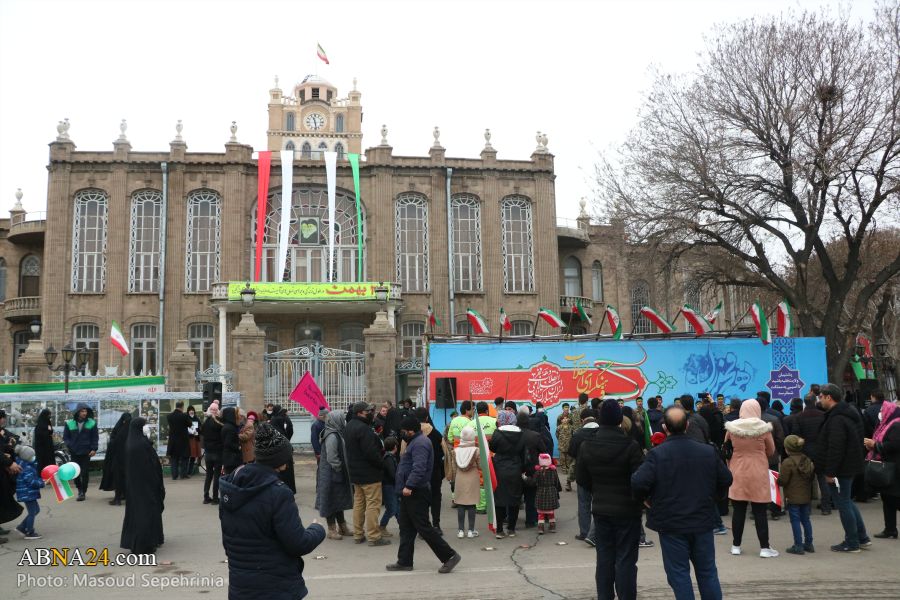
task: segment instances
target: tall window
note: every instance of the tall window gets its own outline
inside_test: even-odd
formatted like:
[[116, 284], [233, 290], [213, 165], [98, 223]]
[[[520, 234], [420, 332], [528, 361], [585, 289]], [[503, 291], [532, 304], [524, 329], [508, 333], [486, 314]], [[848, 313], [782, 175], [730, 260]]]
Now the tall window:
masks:
[[212, 324], [206, 323], [195, 323], [188, 326], [188, 338], [191, 349], [197, 357], [198, 361], [198, 370], [202, 371], [208, 368], [214, 361], [213, 357], [214, 347], [214, 329]]
[[344, 114], [337, 114], [335, 118], [335, 133], [342, 133], [344, 130]]
[[340, 349], [358, 353], [364, 353], [365, 345], [363, 332], [364, 326], [358, 323], [346, 323], [340, 326]]
[[304, 142], [301, 148], [301, 158], [305, 159], [309, 159], [312, 155], [312, 151], [311, 146], [308, 142]]
[[322, 342], [323, 336], [323, 329], [321, 325], [307, 322], [306, 323], [297, 324], [295, 332], [295, 347], [307, 346]]
[[455, 324], [455, 333], [458, 335], [473, 335], [473, 329], [471, 324], [466, 317], [466, 319], [457, 320]]
[[476, 196], [460, 194], [452, 197], [451, 206], [453, 237], [453, 266], [454, 286], [456, 292], [473, 292], [482, 290], [481, 236], [480, 221], [480, 204]]
[[208, 292], [212, 284], [219, 279], [220, 233], [220, 200], [218, 194], [210, 190], [198, 190], [188, 195], [187, 212], [186, 257], [185, 274], [185, 290], [189, 292]]
[[564, 292], [566, 296], [582, 296], [581, 262], [573, 256], [569, 256], [564, 261], [563, 265], [564, 287]]
[[25, 352], [31, 338], [31, 334], [29, 330], [16, 331], [13, 335], [14, 344], [13, 349], [12, 373], [17, 375], [18, 360], [21, 355]]
[[323, 158], [323, 153], [327, 151], [328, 151], [328, 147], [326, 143], [324, 142], [320, 142], [317, 149], [318, 153], [318, 158]]
[[7, 275], [6, 262], [4, 258], [0, 257], [0, 302], [4, 302], [6, 297], [6, 279]]
[[[692, 279], [687, 279], [684, 284], [684, 303], [689, 305], [697, 311], [701, 311], [701, 291], [699, 281]], [[685, 330], [690, 331], [691, 327], [688, 321], [685, 318]]]
[[424, 356], [424, 345], [425, 323], [422, 321], [411, 321], [409, 322], [404, 322], [401, 327], [401, 349], [403, 357], [408, 358], [419, 358]]
[[133, 375], [148, 375], [157, 373], [156, 357], [157, 341], [157, 329], [155, 324], [137, 324], [132, 327], [131, 343], [132, 371]]
[[345, 160], [345, 150], [344, 145], [340, 142], [335, 144], [334, 149], [337, 155], [337, 160]]
[[594, 301], [601, 302], [603, 301], [603, 269], [600, 261], [594, 261], [592, 267], [592, 298]]
[[155, 190], [143, 190], [136, 192], [132, 197], [131, 210], [131, 232], [129, 292], [137, 293], [158, 291], [159, 275], [159, 240], [161, 220], [161, 207], [162, 197], [161, 193]]
[[504, 292], [529, 292], [534, 290], [533, 243], [531, 202], [527, 199], [519, 196], [508, 196], [501, 201], [502, 254], [503, 252]]
[[292, 141], [288, 141], [285, 145], [285, 150], [289, 150], [291, 151], [295, 150], [295, 146], [293, 142]]
[[516, 336], [531, 336], [533, 331], [533, 322], [528, 320], [517, 320], [511, 322], [512, 328], [509, 335]]
[[28, 255], [21, 260], [20, 267], [19, 296], [26, 297], [40, 296], [40, 282], [41, 270], [40, 259], [34, 255]]
[[424, 292], [428, 290], [428, 206], [424, 196], [413, 193], [403, 193], [396, 200], [396, 245], [397, 277], [405, 292]]
[[95, 375], [97, 373], [99, 365], [99, 326], [87, 323], [82, 323], [74, 325], [73, 332], [73, 341], [75, 349], [86, 348], [89, 353], [89, 358], [85, 372]]
[[105, 193], [95, 189], [79, 191], [75, 196], [74, 205], [72, 267], [72, 275], [71, 290], [76, 293], [100, 293], [104, 291], [105, 285], [106, 252], [107, 246], [107, 209], [108, 201]]
[[650, 295], [649, 286], [647, 282], [643, 280], [637, 280], [632, 284], [631, 291], [631, 317], [634, 330], [635, 333], [650, 333], [652, 330], [652, 324], [648, 319], [640, 314], [642, 308], [649, 305], [650, 301]]
[[285, 129], [288, 131], [295, 131], [295, 113], [291, 112], [288, 112], [286, 118], [286, 125]]

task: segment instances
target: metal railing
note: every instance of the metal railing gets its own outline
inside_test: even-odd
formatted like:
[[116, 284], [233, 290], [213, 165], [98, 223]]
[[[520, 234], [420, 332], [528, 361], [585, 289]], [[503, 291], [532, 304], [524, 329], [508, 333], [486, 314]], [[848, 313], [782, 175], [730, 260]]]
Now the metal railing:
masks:
[[563, 311], [570, 312], [579, 302], [584, 310], [592, 310], [594, 307], [594, 301], [591, 299], [586, 297], [576, 296], [560, 295], [560, 307]]
[[46, 211], [33, 211], [35, 212], [20, 213], [11, 216], [10, 225], [12, 226], [28, 222], [46, 221]]

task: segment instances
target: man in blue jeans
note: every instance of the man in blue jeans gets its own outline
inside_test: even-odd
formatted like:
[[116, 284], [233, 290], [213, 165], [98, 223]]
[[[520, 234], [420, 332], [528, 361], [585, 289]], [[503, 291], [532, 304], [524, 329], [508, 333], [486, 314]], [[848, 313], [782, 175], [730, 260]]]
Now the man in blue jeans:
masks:
[[664, 428], [668, 436], [665, 442], [648, 453], [643, 463], [631, 477], [632, 493], [649, 507], [647, 527], [658, 532], [665, 571], [676, 600], [694, 600], [690, 569], [693, 563], [701, 600], [722, 600], [722, 594], [715, 561], [714, 527], [717, 514], [717, 502], [726, 494], [732, 482], [732, 476], [712, 446], [698, 442], [685, 435], [688, 428], [688, 416], [681, 406], [671, 406], [664, 413]]
[[869, 547], [871, 543], [859, 510], [852, 498], [852, 484], [855, 477], [864, 471], [863, 421], [858, 411], [842, 400], [843, 392], [839, 386], [829, 383], [821, 387], [819, 399], [826, 414], [819, 433], [813, 457], [817, 470], [823, 473], [831, 491], [832, 500], [839, 512], [845, 536], [842, 542], [831, 547], [832, 551], [846, 553], [859, 553], [861, 547]]
[[[574, 473], [577, 469], [577, 463], [579, 448], [587, 440], [593, 437], [598, 431], [599, 427], [594, 410], [586, 408], [581, 411], [580, 415], [582, 426], [574, 433], [570, 442], [568, 453], [573, 462], [570, 467]], [[575, 537], [579, 540], [586, 541], [589, 545], [594, 545], [595, 534], [592, 522], [592, 498], [591, 491], [581, 486], [577, 486], [578, 518], [579, 533]]]

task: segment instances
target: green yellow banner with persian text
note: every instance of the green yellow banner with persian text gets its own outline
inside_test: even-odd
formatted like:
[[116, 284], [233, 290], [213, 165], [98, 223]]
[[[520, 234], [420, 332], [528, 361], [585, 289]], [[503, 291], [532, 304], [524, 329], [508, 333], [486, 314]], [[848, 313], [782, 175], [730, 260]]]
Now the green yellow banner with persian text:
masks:
[[[332, 283], [274, 282], [256, 282], [251, 284], [255, 292], [255, 301], [345, 301], [376, 300], [375, 289], [380, 284], [372, 282]], [[241, 301], [240, 293], [246, 286], [246, 282], [228, 282], [228, 300]], [[385, 282], [384, 286], [388, 288], [390, 297], [391, 284]]]

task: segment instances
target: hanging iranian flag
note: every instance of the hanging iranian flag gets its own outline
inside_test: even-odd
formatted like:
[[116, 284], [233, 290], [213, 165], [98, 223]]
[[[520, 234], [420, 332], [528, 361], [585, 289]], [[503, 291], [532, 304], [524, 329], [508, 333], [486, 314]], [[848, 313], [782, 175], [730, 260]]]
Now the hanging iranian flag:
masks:
[[769, 476], [770, 498], [771, 502], [776, 504], [781, 508], [784, 504], [781, 488], [779, 485], [779, 473], [769, 469]]
[[466, 314], [467, 318], [473, 329], [473, 333], [478, 334], [485, 334], [490, 332], [484, 319], [478, 312], [473, 309], [469, 308]]
[[565, 326], [565, 324], [561, 317], [551, 310], [541, 307], [538, 312], [538, 316], [546, 322], [552, 327], [557, 328], [561, 328]]
[[606, 305], [606, 317], [609, 322], [614, 339], [619, 340], [622, 338], [622, 329], [621, 320], [618, 313], [614, 307], [610, 305]]
[[771, 343], [771, 331], [768, 324], [764, 309], [758, 301], [750, 307], [750, 315], [753, 320], [759, 337], [763, 344], [767, 345]]
[[500, 323], [502, 330], [509, 332], [512, 328], [511, 322], [508, 317], [503, 308], [501, 306], [500, 311]]
[[324, 50], [321, 45], [317, 43], [317, 57], [323, 61], [327, 64], [331, 64], [330, 63]]
[[661, 333], [668, 334], [676, 331], [676, 327], [667, 321], [664, 317], [648, 306], [644, 306], [640, 311], [640, 314], [649, 320], [659, 329]]
[[685, 304], [682, 309], [682, 313], [687, 321], [689, 322], [698, 337], [710, 332], [714, 329], [712, 325], [708, 320], [689, 305]]
[[440, 326], [441, 324], [440, 320], [436, 316], [431, 306], [429, 304], [427, 311], [427, 317], [429, 325], [433, 328], [435, 326]]
[[716, 306], [708, 313], [704, 317], [709, 323], [714, 325], [718, 315], [721, 311], [723, 307], [723, 302], [721, 299]]
[[113, 346], [115, 346], [120, 352], [122, 356], [127, 356], [130, 352], [128, 345], [117, 322], [112, 320], [110, 335], [110, 340]]
[[488, 522], [488, 528], [492, 533], [496, 533], [496, 522], [497, 520], [494, 503], [494, 490], [497, 485], [497, 479], [486, 436], [481, 425], [480, 419], [476, 417], [474, 421], [476, 425], [479, 451], [479, 460], [482, 474], [483, 488], [485, 500], [485, 510]]
[[580, 320], [590, 326], [592, 322], [591, 319], [584, 309], [580, 301], [579, 300], [573, 308], [578, 315]]
[[777, 335], [780, 337], [791, 337], [793, 332], [792, 313], [791, 308], [787, 301], [783, 301], [777, 305]]

